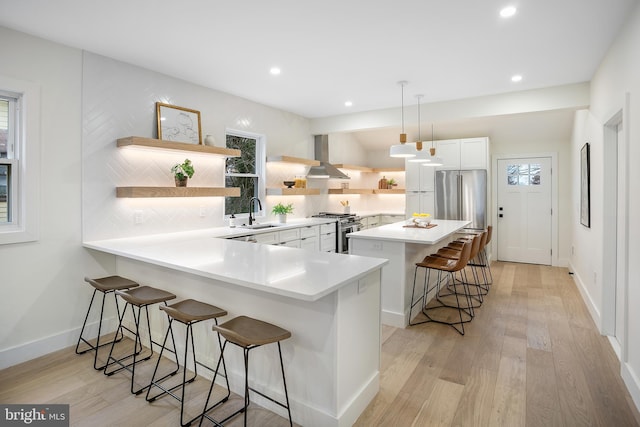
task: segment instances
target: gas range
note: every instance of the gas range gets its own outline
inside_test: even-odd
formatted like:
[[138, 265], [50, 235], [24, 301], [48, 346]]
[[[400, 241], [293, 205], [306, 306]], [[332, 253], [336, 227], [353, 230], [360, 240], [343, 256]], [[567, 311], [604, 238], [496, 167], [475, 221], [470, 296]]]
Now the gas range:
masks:
[[318, 212], [320, 213], [311, 216], [313, 217], [322, 218], [331, 218], [340, 219], [339, 223], [359, 222], [361, 218], [356, 215], [357, 214], [345, 213]]

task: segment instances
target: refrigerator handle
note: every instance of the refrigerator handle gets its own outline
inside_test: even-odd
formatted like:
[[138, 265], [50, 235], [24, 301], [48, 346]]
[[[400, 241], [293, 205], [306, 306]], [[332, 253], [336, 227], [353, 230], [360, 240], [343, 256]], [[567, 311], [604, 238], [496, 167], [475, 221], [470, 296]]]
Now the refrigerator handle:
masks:
[[462, 191], [463, 189], [463, 176], [459, 172], [458, 176], [458, 180], [457, 185], [458, 183], [457, 195], [458, 199], [457, 203], [458, 211], [457, 216], [458, 220], [462, 220], [463, 218], [463, 214], [464, 210], [462, 205], [463, 201]]

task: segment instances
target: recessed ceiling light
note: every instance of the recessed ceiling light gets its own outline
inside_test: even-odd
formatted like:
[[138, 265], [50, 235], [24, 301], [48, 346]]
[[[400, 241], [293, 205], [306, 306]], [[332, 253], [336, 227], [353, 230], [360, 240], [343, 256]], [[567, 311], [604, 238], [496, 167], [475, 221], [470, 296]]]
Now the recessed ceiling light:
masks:
[[352, 101], [347, 101], [343, 104], [347, 107], [351, 107], [353, 105]]
[[517, 9], [513, 6], [508, 6], [500, 10], [500, 16], [504, 18], [512, 17], [516, 13]]
[[522, 75], [515, 75], [511, 77], [511, 81], [514, 82], [520, 82], [522, 79], [523, 78]]
[[272, 67], [270, 70], [270, 74], [275, 75], [279, 75], [281, 73], [281, 69], [278, 67]]

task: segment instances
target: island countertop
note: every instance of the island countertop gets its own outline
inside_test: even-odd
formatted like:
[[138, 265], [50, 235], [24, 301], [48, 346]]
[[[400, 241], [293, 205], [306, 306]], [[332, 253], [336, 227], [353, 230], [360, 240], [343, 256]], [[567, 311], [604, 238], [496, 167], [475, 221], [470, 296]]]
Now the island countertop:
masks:
[[215, 234], [199, 231], [84, 242], [83, 247], [184, 272], [270, 293], [306, 301], [315, 301], [385, 265], [388, 261], [384, 259], [342, 254], [319, 252], [280, 246], [266, 245], [216, 238]]
[[375, 240], [395, 241], [409, 243], [426, 244], [430, 245], [435, 244], [446, 238], [471, 223], [469, 221], [443, 220], [432, 220], [432, 224], [436, 224], [436, 226], [431, 228], [425, 228], [405, 227], [410, 224], [408, 220], [373, 228], [348, 234], [347, 237]]

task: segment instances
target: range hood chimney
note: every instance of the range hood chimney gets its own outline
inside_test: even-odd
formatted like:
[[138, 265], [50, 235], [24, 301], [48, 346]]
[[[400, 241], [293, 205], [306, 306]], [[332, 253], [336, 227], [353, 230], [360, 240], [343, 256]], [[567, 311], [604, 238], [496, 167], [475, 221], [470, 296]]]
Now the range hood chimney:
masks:
[[350, 177], [328, 162], [329, 158], [328, 135], [315, 135], [314, 138], [315, 160], [320, 161], [320, 166], [311, 166], [306, 178], [322, 178], [329, 179], [327, 178], [342, 179], [350, 179]]

